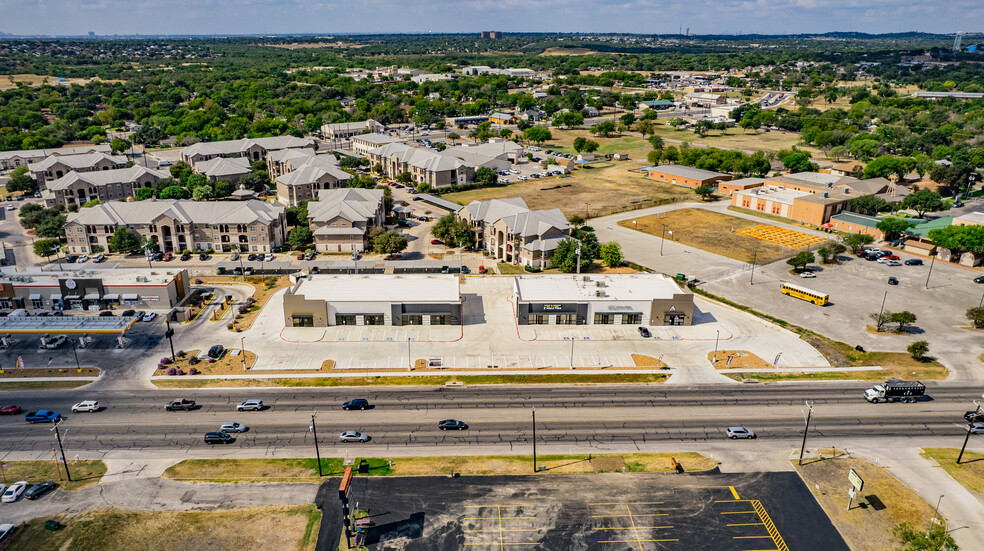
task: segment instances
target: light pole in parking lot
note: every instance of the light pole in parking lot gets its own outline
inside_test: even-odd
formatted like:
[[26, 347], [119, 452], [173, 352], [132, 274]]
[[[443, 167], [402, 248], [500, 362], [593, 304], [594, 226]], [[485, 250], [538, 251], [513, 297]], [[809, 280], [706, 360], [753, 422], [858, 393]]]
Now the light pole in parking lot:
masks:
[[715, 348], [713, 358], [713, 363], [717, 363], [717, 355], [719, 340], [720, 331], [716, 330]]
[[[976, 406], [974, 415], [968, 422], [968, 424], [964, 442], [960, 452], [956, 461], [957, 464], [961, 464], [960, 463], [966, 447], [968, 443], [970, 434], [972, 429], [975, 422], [977, 422], [977, 417], [980, 412], [981, 406], [981, 401], [973, 400]], [[984, 395], [982, 395], [982, 399], [984, 399]]]
[[933, 267], [935, 263], [935, 256], [931, 256], [931, 262], [928, 273], [927, 278], [925, 285], [925, 289], [929, 288], [930, 275], [931, 277]]
[[171, 351], [172, 357], [172, 362], [176, 362], [176, 359], [174, 351], [172, 338], [175, 331], [169, 326], [169, 320], [165, 320], [166, 327], [165, 336], [168, 339]]
[[54, 431], [61, 455], [63, 464], [65, 468], [67, 479], [70, 482], [72, 482], [68, 464], [66, 459], [58, 426], [62, 418], [60, 418], [55, 421], [51, 431]]
[[77, 353], [77, 345], [75, 341], [73, 339], [72, 344], [73, 348], [73, 352], [75, 359], [77, 368], [77, 372], [81, 372], [80, 362], [79, 361]]
[[319, 446], [317, 436], [315, 420], [317, 414], [316, 410], [311, 416], [311, 424], [309, 428], [310, 432], [312, 432], [315, 446], [316, 453], [316, 457], [318, 465], [319, 477], [324, 476], [321, 463]]
[[243, 358], [243, 368], [245, 372], [247, 369], [247, 364], [245, 352], [244, 343], [245, 338], [244, 335], [241, 339], [241, 351]]
[[799, 465], [802, 465], [803, 458], [805, 450], [807, 435], [810, 423], [812, 419], [813, 411], [813, 404], [807, 401], [805, 403], [808, 409], [808, 412], [803, 411], [806, 417], [806, 421], [803, 438], [800, 454], [799, 461]]
[[661, 257], [663, 254], [663, 244], [665, 241], [665, 235], [666, 229], [668, 225], [664, 223], [662, 225], [663, 229], [661, 238], [660, 253]]
[[413, 365], [411, 353], [411, 340], [413, 340], [409, 337], [407, 338], [408, 348], [408, 371], [412, 371], [413, 367]]
[[533, 407], [532, 412], [532, 433], [533, 455], [533, 464], [534, 472], [537, 472], [536, 461], [537, 463], [536, 444], [536, 436], [535, 413], [535, 407]]

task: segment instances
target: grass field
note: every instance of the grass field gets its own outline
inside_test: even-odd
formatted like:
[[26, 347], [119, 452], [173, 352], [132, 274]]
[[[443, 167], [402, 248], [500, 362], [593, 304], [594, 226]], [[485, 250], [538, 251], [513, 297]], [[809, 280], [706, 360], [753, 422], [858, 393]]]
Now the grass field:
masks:
[[984, 498], [984, 455], [970, 451], [965, 452], [960, 465], [956, 464], [956, 460], [959, 454], [959, 450], [955, 448], [924, 448], [920, 454], [925, 458], [933, 460], [955, 480], [969, 490], [978, 494], [977, 498]]
[[258, 387], [301, 387], [305, 386], [324, 387], [340, 387], [428, 385], [443, 385], [450, 381], [458, 381], [466, 385], [479, 384], [622, 384], [630, 383], [639, 384], [664, 383], [668, 375], [662, 374], [648, 374], [579, 375], [575, 372], [555, 375], [491, 375], [457, 376], [386, 377], [300, 378], [260, 379], [207, 379], [181, 378], [151, 381], [159, 388]]
[[[697, 136], [692, 130], [677, 130], [665, 124], [655, 125], [655, 133], [667, 140], [673, 140], [731, 149], [736, 149], [748, 152], [761, 151], [767, 152], [772, 151], [776, 152], [793, 146], [810, 152], [814, 158], [823, 158], [822, 152], [813, 147], [801, 144], [798, 133], [779, 131], [744, 131], [739, 128], [730, 128], [724, 131], [713, 131], [704, 137]], [[666, 145], [678, 145], [671, 142]]]
[[632, 220], [619, 221], [619, 225], [661, 237], [663, 230], [663, 223], [667, 225], [667, 238], [694, 247], [744, 262], [752, 262], [753, 257], [757, 263], [764, 264], [795, 255], [796, 249], [784, 247], [751, 237], [735, 233], [738, 230], [760, 225], [762, 223], [707, 210], [687, 208], [675, 210], [636, 219], [634, 225]]
[[41, 517], [28, 523], [25, 529], [19, 533], [7, 551], [97, 550], [104, 551], [126, 551], [150, 549], [165, 549], [169, 551], [240, 550], [244, 551], [274, 549], [286, 551], [314, 551], [321, 520], [321, 512], [313, 505], [287, 507], [272, 507], [211, 511], [126, 511], [113, 509], [89, 511], [74, 517], [55, 517], [65, 526], [62, 530], [50, 531], [44, 529], [44, 521], [52, 517]]
[[23, 390], [40, 390], [71, 389], [92, 383], [92, 381], [82, 380], [84, 381], [62, 381], [58, 380], [42, 381], [16, 382], [6, 378], [0, 385], [0, 392], [4, 391]]
[[3, 461], [3, 475], [10, 482], [24, 480], [34, 483], [49, 480], [58, 482], [60, 489], [70, 491], [81, 489], [98, 483], [107, 470], [106, 464], [99, 460], [69, 460], [69, 470], [74, 481], [68, 482], [65, 478], [65, 470], [60, 461]]
[[[168, 468], [162, 476], [167, 479], [197, 482], [294, 482], [319, 480], [316, 459], [265, 459], [192, 459], [182, 461]], [[369, 462], [369, 476], [429, 476], [456, 473], [464, 475], [504, 475], [527, 474], [532, 470], [532, 455], [511, 456], [459, 456], [372, 458], [355, 459], [355, 466], [363, 459]], [[670, 472], [675, 469], [670, 462], [671, 457], [677, 459], [687, 471], [702, 471], [712, 469], [717, 465], [715, 461], [696, 452], [662, 453], [610, 454], [537, 455], [537, 465], [544, 465], [547, 473], [585, 473], [626, 471], [631, 472]], [[337, 476], [345, 471], [342, 458], [323, 458], [322, 469], [325, 476]]]
[[[862, 460], [851, 458], [839, 458], [819, 460], [805, 460], [804, 465], [795, 467], [830, 519], [853, 551], [882, 551], [895, 548], [892, 530], [900, 523], [907, 522], [920, 529], [926, 529], [933, 514], [933, 507], [883, 469]], [[850, 511], [846, 510], [847, 502], [848, 472], [852, 467], [864, 481], [864, 487], [854, 502]]]

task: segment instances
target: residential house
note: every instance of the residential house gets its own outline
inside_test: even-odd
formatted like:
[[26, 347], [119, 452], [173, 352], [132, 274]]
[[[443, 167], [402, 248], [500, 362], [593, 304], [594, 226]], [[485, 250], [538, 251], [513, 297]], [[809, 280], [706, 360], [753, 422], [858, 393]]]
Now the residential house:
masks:
[[569, 236], [569, 224], [560, 209], [531, 211], [520, 197], [485, 201], [475, 201], [457, 211], [457, 217], [469, 225], [476, 237], [476, 249], [481, 250], [498, 260], [538, 268], [548, 268], [553, 254], [560, 242]]
[[369, 246], [368, 239], [370, 230], [375, 227], [383, 227], [385, 216], [384, 190], [376, 189], [345, 188], [318, 191], [318, 200], [308, 204], [308, 217], [317, 250], [321, 252], [344, 252], [363, 251]]
[[41, 190], [46, 189], [48, 182], [62, 177], [72, 171], [79, 173], [105, 170], [120, 169], [124, 168], [128, 159], [124, 156], [116, 156], [98, 152], [73, 155], [51, 155], [36, 163], [29, 163], [28, 168]]
[[866, 165], [861, 162], [852, 160], [848, 162], [835, 165], [830, 168], [830, 174], [841, 176], [854, 176], [855, 172], [863, 171]]
[[83, 154], [100, 152], [101, 153], [110, 154], [112, 150], [109, 144], [103, 144], [99, 145], [86, 145], [61, 148], [5, 151], [0, 151], [0, 170], [11, 170], [22, 165], [27, 165], [40, 162], [50, 156], [59, 156]]
[[637, 103], [637, 108], [641, 110], [649, 109], [658, 110], [664, 110], [672, 108], [674, 105], [673, 101], [662, 99], [658, 99], [654, 100], [645, 100]]
[[489, 117], [489, 121], [495, 124], [505, 125], [506, 124], [514, 124], [517, 122], [517, 118], [514, 114], [510, 113], [500, 112], [494, 112]]
[[353, 176], [341, 169], [336, 159], [331, 155], [319, 155], [287, 162], [292, 170], [276, 178], [277, 201], [286, 206], [298, 206], [301, 202], [312, 200], [316, 197], [320, 191], [344, 187]]
[[251, 163], [246, 157], [234, 157], [230, 158], [220, 157], [200, 161], [195, 164], [194, 171], [206, 176], [208, 180], [213, 182], [223, 178], [233, 183], [237, 181], [244, 175], [252, 172]]
[[82, 208], [78, 212], [69, 214], [65, 229], [69, 252], [91, 254], [95, 245], [108, 251], [108, 240], [119, 227], [128, 227], [140, 238], [150, 238], [156, 241], [162, 252], [174, 252], [191, 249], [266, 253], [283, 244], [286, 239], [285, 206], [256, 200], [245, 201], [203, 202], [188, 200], [148, 200], [136, 202], [111, 201], [92, 207]]
[[374, 120], [370, 119], [365, 121], [334, 123], [322, 125], [321, 130], [322, 134], [325, 139], [339, 139], [344, 140], [360, 134], [369, 133], [377, 133], [385, 129], [385, 126]]
[[190, 166], [197, 167], [198, 163], [220, 157], [236, 158], [241, 157], [253, 162], [264, 160], [270, 152], [287, 149], [306, 149], [316, 150], [316, 145], [313, 140], [286, 135], [282, 136], [211, 142], [200, 142], [184, 148], [180, 152], [181, 160]]
[[47, 189], [41, 193], [46, 207], [51, 208], [59, 204], [67, 208], [72, 204], [79, 206], [93, 199], [98, 199], [104, 202], [115, 200], [124, 200], [135, 195], [137, 190], [144, 187], [152, 187], [159, 179], [171, 177], [167, 170], [150, 169], [136, 165], [128, 168], [89, 172], [70, 172], [64, 176], [48, 183]]
[[710, 185], [714, 185], [724, 181], [728, 181], [732, 179], [731, 175], [680, 165], [661, 165], [659, 166], [646, 168], [648, 178], [655, 180], [683, 186], [693, 189], [705, 184]]

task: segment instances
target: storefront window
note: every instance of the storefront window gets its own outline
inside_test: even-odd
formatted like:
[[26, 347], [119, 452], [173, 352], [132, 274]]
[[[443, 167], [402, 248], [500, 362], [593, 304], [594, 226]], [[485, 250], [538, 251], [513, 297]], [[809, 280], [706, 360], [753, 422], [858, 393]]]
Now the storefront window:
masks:
[[417, 315], [403, 314], [401, 317], [402, 325], [422, 325], [422, 315]]
[[32, 299], [32, 308], [35, 309], [42, 309], [43, 307], [43, 300], [41, 299]]
[[533, 325], [542, 324], [549, 324], [549, 315], [541, 314], [533, 314], [535, 315], [530, 315], [529, 320], [529, 324]]
[[664, 325], [683, 325], [685, 321], [685, 314], [681, 313], [666, 313], [664, 316]]
[[573, 325], [577, 324], [577, 314], [558, 314], [556, 317], [556, 324], [561, 325]]
[[335, 314], [336, 325], [356, 325], [356, 315], [347, 315]]
[[292, 318], [293, 327], [313, 327], [313, 315], [293, 315]]
[[614, 314], [604, 314], [596, 313], [594, 316], [594, 324], [613, 324], [614, 320]]
[[384, 325], [384, 314], [368, 314], [364, 316], [364, 325]]
[[636, 325], [641, 324], [642, 320], [642, 313], [636, 313], [634, 314], [622, 314], [622, 324], [627, 324]]
[[443, 314], [441, 315], [430, 315], [430, 325], [451, 325], [451, 316], [448, 314]]

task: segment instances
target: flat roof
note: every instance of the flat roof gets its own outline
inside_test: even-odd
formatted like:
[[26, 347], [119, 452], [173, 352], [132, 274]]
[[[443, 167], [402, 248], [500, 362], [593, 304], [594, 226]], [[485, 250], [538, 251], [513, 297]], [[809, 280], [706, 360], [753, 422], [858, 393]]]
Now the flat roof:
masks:
[[378, 302], [401, 303], [460, 303], [459, 282], [457, 276], [440, 274], [391, 275], [387, 274], [361, 274], [359, 275], [311, 275], [300, 280], [292, 294], [302, 295], [309, 300], [324, 300], [328, 302]]
[[763, 186], [735, 191], [733, 195], [738, 196], [746, 196], [760, 198], [788, 205], [792, 205], [794, 200], [810, 195], [808, 192], [804, 192], [772, 186], [765, 185]]
[[90, 334], [123, 333], [137, 321], [136, 317], [108, 316], [9, 316], [0, 318], [0, 333], [22, 334], [26, 333], [39, 334]]
[[[650, 301], [656, 299], [671, 299], [675, 296], [683, 294], [692, 294], [689, 290], [682, 289], [674, 280], [661, 274], [633, 274], [530, 275], [515, 276], [515, 287], [519, 301], [532, 302], [638, 301]], [[598, 291], [604, 291], [605, 297], [598, 296]]]
[[975, 211], [960, 215], [954, 216], [954, 219], [963, 222], [967, 222], [971, 224], [978, 225], [984, 225], [984, 211]]
[[[102, 279], [103, 285], [116, 287], [139, 286], [163, 286], [172, 282], [177, 274], [187, 270], [183, 269], [154, 268], [132, 269], [120, 268], [115, 263], [87, 263], [76, 269], [58, 269], [59, 264], [57, 262], [41, 267], [31, 267], [21, 271], [10, 268], [0, 269], [0, 280], [20, 286], [57, 286], [60, 279]], [[62, 268], [70, 268], [72, 264], [62, 263]], [[154, 262], [155, 267], [163, 263]]]

